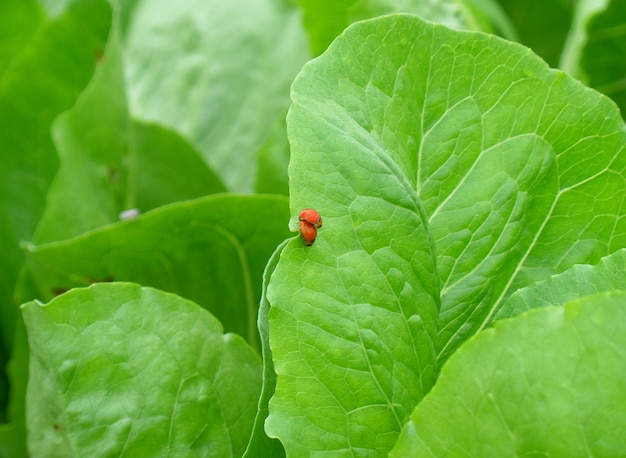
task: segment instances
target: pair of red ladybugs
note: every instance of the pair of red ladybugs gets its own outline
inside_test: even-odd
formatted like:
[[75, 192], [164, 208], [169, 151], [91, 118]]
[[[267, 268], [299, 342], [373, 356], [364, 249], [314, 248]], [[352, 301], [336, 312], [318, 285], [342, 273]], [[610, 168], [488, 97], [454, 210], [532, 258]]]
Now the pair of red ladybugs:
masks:
[[308, 246], [312, 245], [316, 239], [317, 233], [317, 229], [322, 228], [322, 219], [320, 215], [316, 210], [310, 209], [305, 209], [300, 212], [299, 219], [299, 225], [301, 234], [307, 245]]

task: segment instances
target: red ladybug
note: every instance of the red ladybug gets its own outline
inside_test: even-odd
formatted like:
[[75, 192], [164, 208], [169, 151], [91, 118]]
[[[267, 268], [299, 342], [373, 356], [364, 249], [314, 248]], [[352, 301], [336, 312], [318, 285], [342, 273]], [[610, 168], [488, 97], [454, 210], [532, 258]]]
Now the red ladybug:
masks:
[[300, 212], [299, 219], [300, 221], [304, 221], [315, 226], [316, 229], [322, 227], [322, 219], [320, 215], [316, 210], [310, 209], [305, 209]]
[[322, 219], [319, 213], [312, 209], [305, 209], [300, 212], [299, 219], [299, 223], [301, 234], [307, 245], [308, 246], [312, 245], [316, 239], [317, 233], [317, 229], [322, 227]]

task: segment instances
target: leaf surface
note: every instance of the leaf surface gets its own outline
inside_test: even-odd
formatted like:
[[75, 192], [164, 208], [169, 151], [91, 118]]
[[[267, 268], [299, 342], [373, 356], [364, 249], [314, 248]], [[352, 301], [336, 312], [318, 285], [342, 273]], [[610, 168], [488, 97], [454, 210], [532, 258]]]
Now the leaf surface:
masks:
[[279, 196], [244, 196], [229, 194], [217, 194], [206, 198], [173, 204], [152, 211], [134, 219], [106, 226], [67, 241], [28, 246], [27, 275], [22, 281], [31, 281], [38, 290], [40, 299], [46, 300], [70, 288], [87, 285], [95, 281], [131, 281], [176, 293], [193, 300], [210, 311], [221, 321], [228, 332], [235, 332], [245, 338], [254, 346], [258, 346], [258, 334], [256, 328], [256, 315], [261, 293], [261, 281], [264, 267], [276, 246], [290, 235], [286, 225], [288, 218], [287, 199]]
[[412, 404], [416, 405], [433, 384], [438, 368], [465, 340], [489, 323], [496, 310], [513, 291], [581, 263], [593, 263], [626, 245], [625, 206], [626, 129], [613, 103], [559, 71], [552, 70], [528, 49], [489, 35], [452, 30], [408, 15], [392, 15], [352, 25], [319, 58], [307, 64], [292, 86], [293, 104], [287, 119], [291, 145], [290, 192], [293, 223], [300, 209], [311, 207], [319, 211], [325, 221], [312, 248], [294, 240], [284, 251], [268, 287], [270, 339], [278, 380], [266, 429], [281, 440], [290, 454], [313, 450], [385, 455]]
[[[0, 66], [0, 149], [2, 156], [0, 163], [0, 244], [2, 248], [3, 266], [0, 270], [0, 323], [5, 347], [10, 349], [17, 309], [12, 296], [16, 281], [24, 260], [19, 241], [30, 240], [44, 208], [47, 189], [58, 166], [58, 160], [50, 135], [50, 127], [56, 115], [71, 106], [90, 78], [105, 44], [111, 23], [111, 9], [107, 1], [97, 0], [88, 5], [83, 2], [59, 3], [53, 15], [31, 2], [27, 4], [10, 0], [0, 6], [1, 28], [8, 36], [14, 27], [23, 27], [21, 34], [5, 39], [0, 50], [6, 57]], [[4, 22], [22, 18], [20, 22], [4, 27]]]
[[231, 457], [241, 456], [251, 430], [260, 386], [260, 365], [257, 355], [237, 336], [223, 333], [220, 323], [206, 311], [191, 302], [170, 294], [132, 284], [96, 284], [86, 289], [77, 289], [55, 299], [46, 306], [31, 301], [23, 306], [23, 314], [28, 329], [30, 350], [30, 374], [27, 398], [27, 417], [31, 456], [164, 456], [171, 455]]
[[626, 382], [623, 376], [626, 366], [626, 291], [602, 293], [575, 300], [562, 307], [547, 307], [522, 314], [513, 319], [496, 322], [493, 328], [486, 330], [468, 341], [447, 362], [435, 387], [416, 409], [392, 453], [391, 457], [424, 456], [440, 457], [453, 456], [519, 456], [540, 454], [544, 456], [618, 456], [626, 446], [626, 439], [621, 432], [626, 426]]
[[249, 192], [253, 189], [257, 151], [266, 141], [272, 127], [283, 115], [289, 103], [288, 91], [293, 78], [309, 56], [298, 11], [287, 3], [274, 0], [248, 0], [233, 2], [186, 0], [173, 3], [167, 0], [141, 0], [134, 3], [131, 10], [121, 12], [127, 15], [124, 30], [124, 61], [131, 112], [135, 118], [172, 127], [202, 153], [204, 159], [217, 173], [230, 191]]
[[562, 273], [540, 282], [534, 283], [524, 288], [518, 290], [510, 296], [497, 313], [495, 319], [502, 319], [512, 317], [531, 309], [562, 304], [582, 297], [600, 292], [615, 290], [626, 290], [626, 251], [623, 249], [605, 257], [596, 265], [576, 265]]
[[142, 213], [169, 203], [225, 191], [225, 187], [192, 146], [177, 134], [165, 126], [144, 123], [131, 118], [129, 111], [117, 21], [110, 34], [104, 57], [93, 78], [72, 109], [65, 112], [54, 122], [53, 137], [60, 156], [60, 169], [51, 186], [45, 211], [34, 238], [38, 244], [72, 238], [85, 232], [118, 221], [123, 210], [135, 209]]

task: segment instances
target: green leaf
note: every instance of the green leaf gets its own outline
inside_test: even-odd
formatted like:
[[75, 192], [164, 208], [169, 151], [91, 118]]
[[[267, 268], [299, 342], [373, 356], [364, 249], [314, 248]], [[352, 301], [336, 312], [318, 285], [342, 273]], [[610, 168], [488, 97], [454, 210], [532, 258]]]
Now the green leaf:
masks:
[[306, 41], [297, 9], [274, 0], [248, 0], [235, 2], [186, 0], [173, 3], [168, 0], [139, 0], [133, 4], [132, 11], [126, 13], [124, 36], [124, 58], [131, 111], [134, 117], [172, 127], [200, 150], [205, 160], [219, 175], [229, 190], [250, 192], [253, 188], [257, 151], [266, 141], [271, 128], [284, 113], [289, 103], [288, 92], [291, 81], [308, 57]]
[[209, 197], [162, 207], [133, 219], [104, 227], [67, 241], [27, 247], [27, 258], [28, 275], [23, 282], [32, 281], [39, 291], [39, 297], [46, 300], [72, 287], [84, 286], [96, 281], [131, 281], [176, 293], [192, 300], [206, 308], [220, 320], [228, 332], [235, 332], [245, 337], [251, 345], [258, 346], [258, 336], [255, 325], [257, 309], [261, 294], [261, 281], [264, 268], [275, 247], [290, 235], [287, 227], [288, 213], [286, 198], [278, 196], [244, 196], [228, 194], [217, 194]]
[[613, 103], [561, 72], [553, 70], [526, 48], [489, 35], [452, 30], [405, 14], [356, 23], [347, 29], [322, 56], [306, 65], [292, 87], [293, 104], [287, 120], [291, 145], [290, 192], [292, 215], [309, 206], [320, 211], [325, 222], [311, 248], [296, 240], [285, 249], [269, 285], [271, 343], [278, 380], [266, 429], [295, 454], [304, 450], [367, 451], [384, 455], [410, 410], [433, 385], [433, 347], [440, 365], [465, 340], [488, 324], [498, 307], [515, 290], [563, 271], [577, 263], [597, 263], [601, 257], [626, 246], [624, 161], [626, 129]]
[[502, 319], [512, 317], [531, 309], [562, 304], [589, 295], [605, 291], [626, 289], [626, 250], [622, 250], [605, 257], [596, 266], [586, 265], [576, 265], [562, 273], [540, 282], [534, 283], [513, 293], [503, 305], [496, 315], [495, 319]]
[[223, 333], [220, 323], [211, 315], [193, 303], [170, 294], [132, 284], [95, 284], [89, 288], [74, 290], [43, 306], [35, 301], [23, 305], [23, 314], [27, 326], [31, 356], [27, 416], [30, 450], [33, 456], [152, 456], [190, 454], [197, 456], [238, 457], [243, 452], [252, 426], [257, 398], [260, 391], [260, 367], [258, 358], [239, 336]]
[[167, 128], [131, 120], [128, 110], [117, 25], [111, 32], [103, 60], [94, 77], [73, 108], [60, 116], [54, 124], [53, 135], [61, 160], [60, 169], [51, 186], [45, 211], [35, 236], [36, 244], [72, 238], [87, 231], [119, 220], [122, 211], [135, 208], [142, 212], [176, 201], [191, 199], [226, 190], [219, 179], [206, 165], [198, 153], [185, 141]]
[[581, 2], [577, 0], [497, 0], [509, 17], [519, 36], [519, 41], [529, 47], [550, 65], [556, 68], [563, 57], [564, 47], [573, 23], [574, 5]]
[[589, 78], [589, 84], [610, 97], [619, 105], [623, 117], [626, 117], [626, 61], [624, 57], [626, 53], [626, 3], [621, 0], [613, 0], [608, 2], [606, 8], [590, 20], [587, 31], [588, 40], [582, 52], [581, 66]]
[[37, 30], [41, 23], [45, 20], [44, 13], [37, 2], [26, 2], [19, 0], [4, 0], [0, 8], [0, 77], [3, 77], [6, 71], [10, 68], [10, 64], [29, 43], [30, 39]]
[[259, 149], [257, 159], [258, 159], [257, 170], [255, 181], [255, 192], [288, 195], [288, 178], [287, 171], [290, 153], [290, 147], [287, 136], [285, 117], [281, 117], [272, 129], [264, 145]]
[[[0, 245], [2, 249], [2, 267], [0, 271], [0, 323], [5, 347], [10, 350], [17, 308], [12, 299], [13, 290], [24, 259], [18, 244], [22, 240], [29, 240], [43, 211], [47, 189], [59, 163], [50, 136], [50, 126], [56, 114], [70, 107], [91, 76], [108, 34], [111, 20], [110, 5], [104, 0], [59, 4], [54, 16], [49, 18], [35, 2], [18, 2], [10, 0], [0, 2], [0, 29], [14, 38], [2, 42], [0, 72], [0, 149], [2, 156], [0, 163]], [[18, 28], [22, 30], [17, 37], [9, 32]], [[5, 28], [5, 21], [21, 20]]]
[[304, 23], [308, 33], [313, 54], [320, 55], [339, 34], [350, 24], [362, 20], [393, 13], [411, 13], [431, 21], [441, 23], [453, 28], [469, 28], [477, 30], [491, 31], [492, 27], [487, 18], [486, 9], [497, 10], [497, 5], [488, 0], [448, 0], [436, 2], [421, 0], [400, 1], [396, 0], [367, 0], [363, 1], [351, 0], [297, 0], [304, 12]]
[[265, 433], [264, 426], [269, 413], [268, 404], [275, 391], [276, 377], [269, 340], [269, 325], [268, 314], [270, 307], [266, 294], [268, 285], [271, 275], [276, 267], [279, 257], [288, 242], [286, 239], [275, 251], [266, 266], [263, 277], [263, 291], [258, 316], [258, 328], [261, 339], [263, 363], [263, 385], [252, 435], [243, 458], [280, 457], [285, 457], [285, 451], [279, 440], [269, 438]]
[[622, 432], [626, 426], [626, 379], [626, 292], [607, 292], [576, 300], [561, 307], [547, 307], [495, 323], [494, 328], [484, 331], [466, 343], [447, 362], [436, 385], [414, 412], [391, 456], [399, 457], [420, 456], [617, 456], [626, 449], [626, 439]]

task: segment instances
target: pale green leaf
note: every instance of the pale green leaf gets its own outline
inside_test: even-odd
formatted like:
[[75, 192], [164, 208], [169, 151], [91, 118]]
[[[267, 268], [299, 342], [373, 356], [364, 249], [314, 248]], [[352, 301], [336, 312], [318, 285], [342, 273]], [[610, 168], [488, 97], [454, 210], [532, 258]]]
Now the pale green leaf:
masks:
[[96, 284], [87, 289], [77, 289], [55, 299], [46, 305], [31, 301], [22, 307], [28, 331], [31, 358], [27, 402], [27, 416], [29, 449], [33, 457], [144, 456], [184, 456], [239, 457], [245, 448], [254, 418], [261, 380], [259, 359], [240, 337], [223, 333], [221, 325], [215, 318], [194, 303], [170, 294], [132, 284]]
[[306, 41], [297, 9], [274, 0], [211, 1], [191, 0], [172, 2], [168, 0], [137, 0], [126, 14], [124, 36], [124, 61], [131, 112], [134, 117], [172, 127], [200, 151], [205, 161], [216, 171], [229, 190], [250, 192], [253, 188], [257, 151], [265, 142], [272, 127], [284, 113], [289, 103], [288, 94], [291, 81], [308, 57]]
[[437, 384], [414, 412], [391, 456], [401, 458], [412, 456], [430, 457], [583, 456], [620, 456], [626, 449], [626, 436], [622, 433], [626, 427], [626, 378], [626, 291], [602, 293], [573, 301], [562, 307], [547, 307], [497, 322], [494, 327], [477, 335], [460, 348], [444, 366]]
[[132, 121], [128, 109], [117, 25], [111, 32], [103, 60], [94, 77], [73, 108], [60, 116], [54, 124], [53, 135], [61, 160], [60, 169], [51, 186], [47, 199], [47, 206], [34, 238], [37, 244], [67, 239], [104, 225], [118, 221], [123, 210], [135, 209], [144, 212], [165, 204], [225, 191], [225, 187], [204, 162], [198, 152], [182, 138], [165, 127]]

